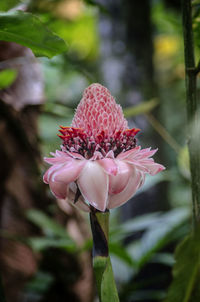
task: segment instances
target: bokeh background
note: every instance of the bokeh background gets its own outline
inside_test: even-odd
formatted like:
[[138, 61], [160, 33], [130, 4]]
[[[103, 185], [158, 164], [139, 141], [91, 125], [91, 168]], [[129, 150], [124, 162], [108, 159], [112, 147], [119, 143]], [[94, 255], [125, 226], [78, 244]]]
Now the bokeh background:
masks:
[[171, 269], [174, 262], [173, 252], [177, 243], [188, 233], [191, 223], [191, 204], [190, 177], [187, 148], [184, 69], [182, 27], [179, 0], [146, 0], [140, 1], [124, 0], [34, 0], [30, 1], [8, 0], [0, 0], [0, 11], [21, 9], [35, 14], [50, 29], [65, 40], [68, 47], [67, 51], [51, 59], [45, 58], [35, 58], [30, 49], [15, 43], [0, 41], [0, 220], [0, 260], [1, 274], [8, 302], [91, 302], [98, 301], [91, 264], [91, 251], [92, 245], [88, 214], [82, 213], [75, 208], [54, 198], [46, 185], [42, 181], [42, 175], [47, 167], [41, 159], [59, 147], [61, 139], [57, 136], [59, 125], [69, 126], [76, 107], [81, 98], [84, 89], [92, 83], [98, 82], [107, 87], [123, 108], [130, 127], [138, 127], [142, 131], [137, 135], [138, 143], [143, 147], [159, 148], [154, 160], [166, 166], [166, 171], [147, 179], [143, 188], [127, 203], [118, 209], [112, 211], [110, 225], [110, 251], [115, 277], [122, 302], [151, 302], [163, 300], [172, 278]]

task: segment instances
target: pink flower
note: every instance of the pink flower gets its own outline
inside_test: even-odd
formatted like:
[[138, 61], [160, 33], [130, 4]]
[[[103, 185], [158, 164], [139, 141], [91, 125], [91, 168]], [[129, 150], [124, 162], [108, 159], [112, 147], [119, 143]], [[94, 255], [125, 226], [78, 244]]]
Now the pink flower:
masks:
[[154, 175], [166, 168], [162, 165], [155, 163], [152, 157], [157, 150], [143, 149], [136, 145], [135, 135], [138, 133], [139, 129], [128, 129], [128, 125], [123, 113], [120, 105], [116, 104], [108, 89], [99, 84], [92, 84], [85, 90], [82, 98], [77, 108], [71, 127], [61, 127], [60, 131], [62, 135], [59, 135], [63, 141], [60, 151], [50, 154], [54, 157], [43, 159], [52, 166], [47, 170], [44, 176], [44, 182], [48, 184], [53, 194], [60, 199], [66, 199], [75, 203], [84, 210], [90, 210], [90, 206], [102, 211], [120, 206], [130, 199], [135, 193], [144, 183], [146, 174]]

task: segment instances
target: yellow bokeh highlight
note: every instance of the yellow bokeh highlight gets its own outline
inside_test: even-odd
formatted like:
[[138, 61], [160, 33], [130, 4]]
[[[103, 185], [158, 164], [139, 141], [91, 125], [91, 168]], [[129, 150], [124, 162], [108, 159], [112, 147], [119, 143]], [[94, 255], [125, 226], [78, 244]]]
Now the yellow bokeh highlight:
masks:
[[157, 59], [167, 59], [174, 55], [178, 52], [179, 48], [179, 39], [177, 36], [167, 35], [159, 35], [161, 36], [157, 36], [154, 40], [154, 43], [155, 55]]

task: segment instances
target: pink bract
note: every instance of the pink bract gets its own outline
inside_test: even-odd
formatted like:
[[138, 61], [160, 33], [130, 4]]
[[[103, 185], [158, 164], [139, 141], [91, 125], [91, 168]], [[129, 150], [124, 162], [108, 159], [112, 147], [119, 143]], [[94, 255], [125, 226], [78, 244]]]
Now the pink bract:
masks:
[[116, 104], [108, 89], [99, 84], [92, 84], [85, 90], [82, 98], [77, 108], [71, 127], [61, 127], [61, 135], [59, 135], [63, 141], [60, 151], [56, 151], [51, 158], [44, 158], [44, 160], [52, 166], [47, 170], [44, 176], [44, 182], [48, 184], [53, 194], [60, 199], [65, 199], [74, 203], [82, 209], [88, 211], [92, 207], [100, 211], [117, 207], [129, 200], [144, 183], [146, 174], [154, 175], [166, 168], [162, 165], [155, 163], [152, 157], [157, 150], [143, 149], [139, 146], [136, 146], [136, 141], [135, 136], [140, 129], [128, 129], [128, 125], [123, 113], [120, 105]]

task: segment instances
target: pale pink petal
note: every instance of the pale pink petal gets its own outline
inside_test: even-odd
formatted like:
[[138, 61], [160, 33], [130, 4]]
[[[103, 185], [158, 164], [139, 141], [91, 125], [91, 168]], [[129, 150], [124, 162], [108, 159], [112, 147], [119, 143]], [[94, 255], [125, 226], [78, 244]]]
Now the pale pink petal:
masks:
[[147, 173], [151, 174], [149, 175], [154, 175], [161, 171], [165, 169], [165, 167], [161, 165], [154, 162], [153, 158], [149, 158], [152, 156], [157, 152], [157, 149], [151, 150], [149, 149], [151, 148], [145, 148], [147, 149], [140, 150], [137, 152], [132, 152], [132, 153], [128, 151], [130, 153], [124, 159], [124, 161], [130, 164], [136, 168], [140, 171]]
[[158, 173], [163, 170], [165, 170], [165, 167], [163, 165], [153, 162], [155, 163], [151, 163], [145, 164], [143, 165], [148, 169], [148, 173], [151, 175], [154, 175]]
[[51, 152], [50, 154], [55, 157], [52, 158], [44, 157], [44, 161], [52, 165], [64, 163], [65, 162], [74, 159], [65, 152], [61, 152], [63, 151], [56, 150], [56, 152], [54, 153]]
[[140, 161], [132, 160], [125, 160], [125, 162], [131, 165], [132, 165], [139, 170], [140, 170], [147, 173], [149, 172], [148, 168], [141, 164]]
[[138, 189], [143, 186], [143, 185], [145, 181], [145, 173], [138, 171], [137, 170], [138, 176], [139, 178], [140, 176], [140, 182], [137, 189]]
[[68, 187], [67, 185], [60, 182], [56, 182], [51, 180], [50, 179], [49, 184], [51, 191], [56, 198], [65, 199], [67, 197], [68, 191]]
[[128, 183], [126, 187], [121, 193], [113, 195], [110, 195], [109, 198], [108, 206], [107, 207], [108, 209], [115, 208], [123, 204], [131, 198], [136, 192], [142, 180], [141, 178], [141, 174], [136, 171], [138, 170], [134, 169], [133, 170], [133, 171]]
[[66, 157], [70, 157], [67, 152], [59, 151], [61, 150], [56, 150], [56, 154], [55, 152], [56, 156], [60, 157], [64, 157], [62, 156]]
[[118, 169], [117, 175], [110, 175], [109, 178], [109, 194], [117, 194], [124, 190], [128, 182], [130, 177], [133, 172], [133, 167], [122, 161], [118, 160], [114, 161], [116, 162]]
[[112, 175], [116, 175], [118, 172], [118, 167], [114, 160], [110, 158], [105, 158], [101, 160], [98, 160], [97, 163], [100, 164], [107, 174]]
[[139, 146], [135, 147], [135, 148], [128, 151], [122, 152], [117, 156], [117, 160], [118, 159], [122, 160], [130, 156], [134, 157], [137, 153], [138, 154], [141, 148], [142, 147]]
[[140, 150], [140, 152], [134, 156], [134, 159], [145, 159], [150, 157], [154, 155], [158, 150], [158, 149], [149, 150], [151, 149], [149, 148], [145, 149]]
[[49, 164], [53, 165], [57, 164], [61, 164], [72, 160], [74, 159], [69, 157], [68, 158], [63, 156], [61, 158], [60, 156], [58, 157], [50, 158], [44, 157], [44, 161], [48, 163]]
[[55, 165], [49, 168], [45, 173], [43, 177], [43, 181], [47, 184], [48, 184], [51, 177], [54, 172], [60, 169], [63, 165], [64, 164], [59, 164], [61, 165]]
[[97, 151], [95, 151], [93, 155], [90, 159], [91, 160], [99, 160], [103, 158], [103, 156], [101, 152]]
[[110, 150], [106, 155], [105, 157], [107, 158], [111, 158], [114, 159], [115, 155], [114, 157], [114, 153], [113, 150]]
[[150, 159], [142, 160], [137, 160], [139, 161], [133, 160], [124, 160], [128, 163], [132, 165], [139, 170], [143, 172], [147, 173], [151, 175], [154, 175], [165, 169], [165, 167], [164, 166], [154, 162], [154, 161], [151, 157]]
[[105, 211], [106, 207], [107, 207], [108, 191], [108, 176], [101, 167], [100, 165], [93, 161], [87, 161], [87, 163], [82, 171], [82, 172], [79, 177], [77, 183], [81, 192], [83, 196], [92, 206], [101, 211]]
[[71, 157], [75, 159], [80, 159], [81, 160], [85, 159], [81, 154], [73, 152], [66, 151], [67, 154]]
[[85, 160], [74, 160], [67, 163], [61, 167], [62, 168], [56, 170], [52, 175], [52, 180], [57, 181], [59, 181], [67, 184], [75, 181], [78, 177], [85, 165], [87, 161]]

